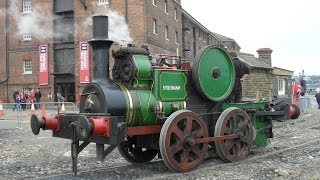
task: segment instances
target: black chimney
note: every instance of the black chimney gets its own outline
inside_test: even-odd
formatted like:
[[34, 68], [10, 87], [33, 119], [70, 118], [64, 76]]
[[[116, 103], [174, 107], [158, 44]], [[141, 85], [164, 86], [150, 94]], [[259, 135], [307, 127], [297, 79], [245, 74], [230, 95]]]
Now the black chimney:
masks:
[[108, 16], [95, 16], [92, 18], [93, 22], [93, 38], [89, 42], [92, 47], [93, 53], [93, 81], [98, 81], [101, 79], [109, 79], [109, 49], [113, 42], [113, 41], [109, 40], [108, 37]]

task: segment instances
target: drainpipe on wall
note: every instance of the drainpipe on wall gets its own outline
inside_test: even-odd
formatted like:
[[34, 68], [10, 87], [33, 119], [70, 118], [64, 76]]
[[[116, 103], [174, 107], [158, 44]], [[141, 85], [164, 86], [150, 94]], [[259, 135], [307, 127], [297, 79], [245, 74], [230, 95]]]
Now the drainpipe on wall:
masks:
[[9, 7], [8, 0], [6, 0], [6, 12], [5, 17], [6, 15], [5, 22], [5, 29], [6, 45], [6, 49], [5, 47], [6, 53], [6, 81], [5, 79], [6, 83], [6, 87], [7, 89], [6, 94], [7, 98], [7, 102], [9, 102], [9, 86], [8, 82], [9, 76], [9, 51], [8, 53], [9, 47], [8, 49], [9, 43], [9, 22], [8, 11]]
[[126, 23], [128, 23], [128, 0], [125, 0], [125, 13]]

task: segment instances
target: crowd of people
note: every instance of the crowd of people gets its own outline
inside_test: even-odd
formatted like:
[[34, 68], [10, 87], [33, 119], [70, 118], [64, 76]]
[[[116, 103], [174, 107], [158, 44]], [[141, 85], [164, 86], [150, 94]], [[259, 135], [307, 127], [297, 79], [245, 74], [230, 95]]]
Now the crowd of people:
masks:
[[37, 88], [35, 92], [34, 89], [29, 90], [23, 89], [25, 90], [18, 91], [18, 89], [15, 90], [13, 94], [13, 98], [15, 105], [14, 103], [13, 111], [17, 110], [21, 110], [21, 109], [25, 111], [27, 108], [30, 109], [32, 104], [34, 103], [35, 107], [34, 105], [35, 109], [41, 108], [40, 107], [41, 93], [39, 88]]

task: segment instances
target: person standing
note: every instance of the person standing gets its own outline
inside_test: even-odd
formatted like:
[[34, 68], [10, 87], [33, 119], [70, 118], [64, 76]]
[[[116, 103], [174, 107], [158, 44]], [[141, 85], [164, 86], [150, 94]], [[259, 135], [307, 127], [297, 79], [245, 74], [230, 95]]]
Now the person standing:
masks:
[[20, 107], [19, 102], [20, 101], [19, 98], [19, 93], [18, 89], [15, 89], [14, 93], [13, 94], [14, 104], [15, 102], [13, 109], [14, 112], [15, 108], [17, 110], [21, 109], [18, 107]]
[[21, 107], [23, 110], [24, 112], [26, 109], [26, 95], [24, 90], [22, 90], [19, 94], [19, 98], [21, 106]]
[[35, 96], [36, 102], [35, 109], [36, 109], [40, 108], [40, 104], [38, 103], [40, 103], [41, 95], [40, 88], [37, 88], [36, 93], [35, 91]]
[[317, 88], [316, 93], [315, 95], [318, 106], [318, 109], [320, 109], [320, 88]]
[[35, 93], [33, 89], [31, 89], [31, 91], [29, 93], [30, 109], [31, 109], [32, 105], [35, 101]]
[[65, 101], [65, 97], [62, 96], [60, 91], [57, 92], [58, 108], [58, 112], [61, 108], [61, 104]]
[[229, 53], [232, 59], [233, 59], [233, 63], [235, 68], [235, 83], [231, 94], [228, 99], [232, 102], [234, 103], [238, 103], [241, 102], [242, 96], [242, 83], [244, 80], [244, 79], [248, 77], [250, 73], [250, 70], [248, 66], [242, 61], [238, 58], [237, 53], [236, 51], [230, 51]]

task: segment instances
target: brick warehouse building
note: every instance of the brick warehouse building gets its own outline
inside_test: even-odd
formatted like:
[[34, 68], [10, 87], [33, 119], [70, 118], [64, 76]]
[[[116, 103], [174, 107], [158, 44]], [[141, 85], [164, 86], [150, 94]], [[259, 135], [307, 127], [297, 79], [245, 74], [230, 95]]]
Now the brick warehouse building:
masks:
[[[82, 88], [85, 84], [80, 83], [79, 71], [80, 47], [80, 42], [86, 42], [92, 37], [90, 19], [94, 15], [111, 15], [108, 19], [116, 17], [115, 26], [122, 20], [127, 23], [130, 30], [130, 38], [122, 39], [120, 37], [112, 47], [114, 49], [118, 48], [120, 44], [124, 44], [128, 42], [134, 43], [136, 46], [147, 45], [151, 54], [165, 54], [171, 56], [178, 55], [183, 58], [194, 59], [196, 52], [202, 47], [211, 44], [222, 45], [215, 35], [201, 24], [184, 10], [181, 8], [181, 0], [141, 0], [139, 1], [129, 0], [38, 0], [2, 0], [0, 3], [0, 24], [2, 28], [0, 35], [1, 44], [0, 55], [0, 73], [0, 98], [8, 102], [13, 102], [12, 95], [15, 89], [34, 89], [40, 87], [42, 94], [42, 101], [54, 101], [54, 94], [59, 90], [61, 90], [67, 101], [75, 102], [76, 92], [81, 92]], [[47, 63], [39, 65], [39, 44], [44, 50]], [[43, 84], [39, 78], [43, 67], [48, 67], [47, 72], [47, 78]], [[120, 31], [127, 27], [121, 26]], [[113, 25], [109, 23], [109, 30]]]

